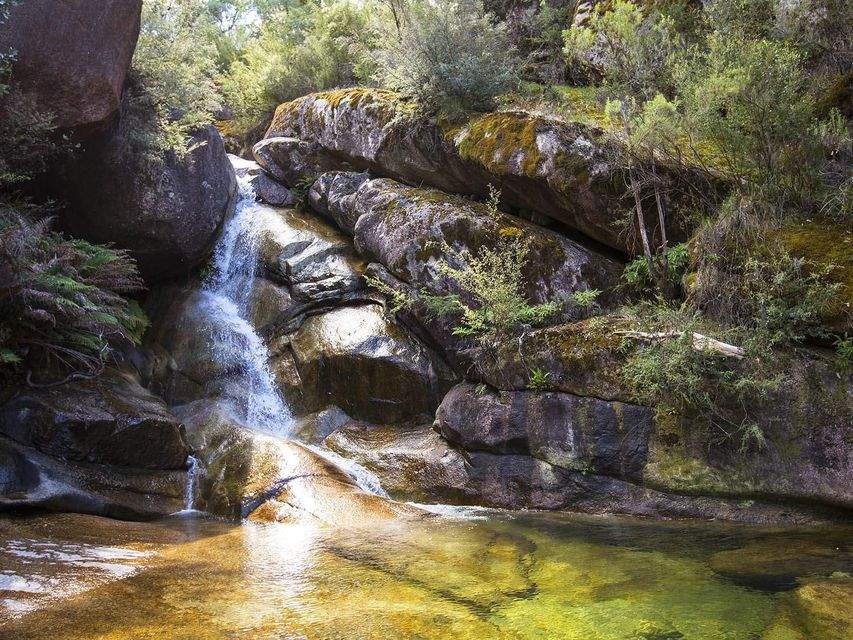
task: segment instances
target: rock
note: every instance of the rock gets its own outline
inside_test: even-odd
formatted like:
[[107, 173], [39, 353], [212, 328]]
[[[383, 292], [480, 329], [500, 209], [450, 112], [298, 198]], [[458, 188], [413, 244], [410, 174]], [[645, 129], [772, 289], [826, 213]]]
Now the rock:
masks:
[[853, 507], [853, 401], [853, 373], [839, 371], [833, 356], [818, 350], [800, 350], [776, 353], [781, 360], [776, 366], [785, 375], [780, 388], [752, 407], [764, 444], [758, 446], [740, 433], [728, 438], [718, 438], [709, 448], [708, 427], [691, 415], [675, 416], [659, 421], [657, 433], [650, 446], [649, 461], [644, 477], [647, 485], [664, 490], [694, 494], [736, 496], [749, 501], [757, 496], [782, 502], [820, 505], [849, 512]]
[[200, 130], [192, 139], [193, 150], [185, 159], [168, 156], [159, 167], [144, 154], [132, 151], [120, 133], [103, 136], [87, 141], [81, 157], [67, 167], [64, 188], [71, 206], [60, 219], [63, 227], [73, 235], [98, 243], [111, 243], [130, 252], [137, 261], [141, 273], [149, 284], [189, 273], [206, 259], [223, 221], [233, 210], [236, 192], [236, 181], [234, 171], [226, 155], [221, 138], [214, 127], [209, 126]]
[[453, 448], [429, 425], [375, 425], [363, 422], [351, 421], [332, 433], [324, 442], [327, 447], [342, 456], [357, 462], [378, 476], [384, 489], [395, 498], [419, 502], [463, 503], [470, 494], [464, 490], [468, 477], [467, 461], [465, 454]]
[[539, 371], [541, 375], [540, 389], [625, 402], [633, 402], [633, 392], [622, 378], [620, 371], [630, 353], [631, 344], [626, 344], [618, 332], [629, 327], [627, 320], [616, 315], [604, 315], [534, 330], [526, 334], [520, 344], [502, 343], [474, 348], [468, 354], [472, 364], [469, 376], [500, 390], [524, 390], [530, 387], [532, 371]]
[[645, 407], [560, 393], [506, 392], [499, 395], [489, 392], [479, 393], [473, 384], [459, 384], [447, 394], [436, 414], [436, 427], [445, 438], [469, 451], [485, 451], [500, 454], [515, 454], [528, 455], [557, 467], [610, 476], [638, 478], [645, 465], [649, 440], [654, 428], [651, 409]]
[[184, 508], [187, 477], [186, 470], [161, 470], [65, 461], [45, 454], [0, 435], [0, 511], [11, 509], [85, 513], [129, 520], [145, 520], [167, 516]]
[[853, 580], [849, 576], [842, 578], [810, 582], [796, 590], [792, 595], [790, 606], [793, 620], [805, 633], [805, 638], [827, 640], [843, 640], [853, 635]]
[[299, 441], [319, 446], [331, 434], [351, 421], [350, 417], [338, 407], [330, 406], [323, 410], [297, 418], [293, 431], [293, 437]]
[[261, 172], [252, 177], [250, 181], [257, 197], [261, 201], [273, 206], [286, 207], [293, 207], [298, 203], [299, 199], [291, 190]]
[[337, 526], [368, 526], [377, 520], [422, 517], [422, 512], [361, 491], [345, 473], [317, 453], [298, 444], [272, 435], [257, 432], [238, 424], [225, 408], [214, 401], [201, 401], [182, 408], [179, 413], [186, 422], [188, 440], [198, 458], [194, 506], [213, 514], [234, 519], [250, 517], [258, 521], [289, 521], [295, 519], [307, 519]]
[[532, 303], [563, 302], [562, 318], [576, 317], [581, 311], [566, 300], [573, 292], [592, 289], [602, 290], [601, 303], [607, 304], [617, 299], [614, 291], [622, 272], [621, 264], [587, 249], [564, 237], [503, 213], [496, 219], [485, 206], [433, 190], [412, 188], [388, 179], [364, 181], [357, 175], [334, 174], [316, 181], [309, 198], [321, 213], [334, 219], [343, 230], [352, 229], [354, 243], [359, 253], [384, 265], [393, 276], [414, 288], [425, 288], [434, 294], [455, 293], [465, 295], [437, 269], [440, 259], [459, 267], [467, 254], [475, 255], [484, 247], [495, 249], [509, 238], [523, 238], [529, 242], [528, 256], [523, 272], [525, 294]]
[[[389, 177], [413, 185], [428, 185], [446, 192], [482, 196], [490, 184], [501, 188], [504, 204], [543, 215], [558, 221], [622, 252], [633, 253], [639, 248], [636, 234], [623, 230], [625, 183], [616, 166], [612, 163], [600, 129], [519, 112], [502, 112], [479, 115], [460, 127], [445, 128], [433, 122], [413, 121], [413, 105], [390, 92], [357, 87], [309, 95], [279, 106], [265, 139], [255, 146], [255, 156], [266, 171], [289, 186], [328, 170], [350, 168]], [[677, 237], [677, 229], [670, 229], [670, 238]]]
[[384, 488], [396, 497], [412, 500], [511, 509], [567, 510], [594, 513], [619, 513], [645, 517], [718, 519], [752, 523], [813, 522], [813, 514], [761, 502], [745, 505], [735, 501], [675, 495], [647, 489], [619, 479], [557, 467], [528, 455], [462, 451], [455, 448], [426, 426], [405, 425], [381, 426], [352, 422], [328, 437], [325, 442], [333, 451], [356, 460], [378, 476]]
[[258, 244], [259, 266], [269, 279], [289, 287], [289, 292], [293, 299], [302, 303], [293, 313], [293, 317], [318, 304], [340, 301], [364, 288], [360, 278], [364, 268], [362, 261], [354, 253], [351, 241], [322, 221], [306, 214], [289, 209], [260, 206], [255, 208], [252, 227]]
[[403, 421], [417, 417], [431, 416], [453, 379], [453, 375], [437, 355], [389, 319], [377, 304], [355, 307], [343, 307], [308, 319], [292, 338], [291, 345], [303, 387], [316, 390], [319, 397], [315, 410], [330, 404], [338, 406], [354, 418], [375, 421]]
[[812, 540], [792, 539], [781, 535], [776, 537], [751, 543], [744, 547], [715, 553], [709, 560], [709, 564], [714, 571], [738, 584], [754, 588], [775, 591], [793, 588], [801, 577], [827, 576], [850, 567], [853, 562], [853, 555], [847, 546], [847, 540], [830, 540], [828, 536], [826, 542], [821, 544]]
[[59, 129], [90, 128], [102, 124], [118, 110], [124, 83], [139, 35], [142, 0], [103, 0], [97, 3], [86, 0], [28, 0], [11, 7], [9, 18], [0, 28], [0, 51], [12, 50], [16, 53], [10, 81], [21, 90], [35, 96], [38, 110], [51, 112], [55, 116], [54, 123]]
[[56, 458], [72, 461], [145, 469], [168, 470], [186, 469], [188, 451], [181, 435], [180, 423], [161, 400], [146, 390], [130, 375], [110, 370], [93, 380], [77, 381], [45, 389], [20, 388], [7, 394], [0, 410], [0, 433], [21, 444]]

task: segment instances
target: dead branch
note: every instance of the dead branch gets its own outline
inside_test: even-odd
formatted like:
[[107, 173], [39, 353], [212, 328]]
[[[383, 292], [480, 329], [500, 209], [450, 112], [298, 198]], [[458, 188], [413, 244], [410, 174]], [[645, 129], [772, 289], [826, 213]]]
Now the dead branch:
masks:
[[[741, 359], [746, 355], [744, 349], [715, 339], [696, 332], [692, 332], [692, 347], [696, 352]], [[685, 333], [677, 331], [657, 332], [645, 332], [624, 330], [615, 333], [631, 338], [651, 342], [668, 339], [674, 339], [682, 337]]]

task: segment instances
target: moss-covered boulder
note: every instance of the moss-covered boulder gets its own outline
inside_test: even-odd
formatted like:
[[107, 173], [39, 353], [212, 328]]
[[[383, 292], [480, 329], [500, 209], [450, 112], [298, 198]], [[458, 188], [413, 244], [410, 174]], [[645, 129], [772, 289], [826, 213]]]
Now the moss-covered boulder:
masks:
[[477, 255], [482, 248], [496, 250], [508, 240], [519, 238], [528, 242], [528, 255], [522, 271], [524, 292], [531, 303], [562, 302], [562, 312], [556, 318], [572, 316], [580, 311], [567, 300], [574, 292], [592, 289], [603, 291], [599, 301], [605, 305], [619, 298], [615, 291], [623, 267], [620, 263], [584, 247], [562, 236], [509, 215], [493, 212], [483, 205], [431, 189], [413, 188], [389, 179], [362, 180], [359, 176], [336, 173], [320, 177], [311, 190], [311, 201], [321, 213], [330, 217], [343, 229], [351, 230], [356, 248], [362, 255], [383, 265], [395, 277], [415, 289], [425, 289], [434, 294], [466, 294], [440, 271], [439, 263], [443, 261], [457, 268], [464, 266], [465, 255]]
[[479, 390], [472, 384], [462, 384], [453, 388], [444, 399], [436, 414], [436, 426], [446, 439], [470, 451], [488, 451], [500, 454], [524, 454], [562, 468], [618, 477], [638, 477], [645, 465], [649, 439], [654, 428], [651, 410], [646, 407], [560, 393], [506, 392], [500, 394]]
[[356, 307], [344, 307], [309, 318], [293, 336], [290, 343], [304, 392], [312, 399], [310, 410], [317, 410], [331, 404], [338, 406], [354, 418], [375, 421], [401, 422], [418, 417], [430, 418], [447, 390], [453, 384], [455, 376], [435, 353], [387, 317], [380, 306], [375, 304]]
[[366, 170], [413, 185], [430, 185], [446, 192], [483, 196], [489, 184], [500, 188], [507, 206], [549, 217], [620, 251], [634, 253], [638, 246], [636, 235], [623, 227], [625, 180], [610, 160], [600, 129], [519, 112], [501, 112], [477, 116], [461, 126], [448, 127], [412, 117], [413, 105], [388, 91], [354, 88], [309, 95], [279, 106], [266, 137], [254, 148], [258, 161], [270, 174], [290, 185], [330, 169]]

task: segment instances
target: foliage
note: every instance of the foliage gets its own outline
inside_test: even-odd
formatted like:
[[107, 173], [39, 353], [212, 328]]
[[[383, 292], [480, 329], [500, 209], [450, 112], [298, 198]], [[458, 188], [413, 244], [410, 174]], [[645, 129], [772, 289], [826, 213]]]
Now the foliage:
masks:
[[853, 367], [853, 337], [849, 337], [842, 339], [838, 339], [835, 343], [836, 350], [839, 357], [846, 367]]
[[190, 136], [200, 127], [209, 123], [221, 104], [219, 93], [215, 83], [217, 51], [209, 36], [209, 15], [201, 10], [196, 0], [144, 0], [141, 31], [132, 66], [137, 85], [131, 93], [131, 102], [122, 117], [129, 120], [125, 127], [131, 142], [150, 152], [151, 158], [160, 158], [164, 152], [172, 152], [182, 157], [191, 151]]
[[593, 14], [588, 24], [564, 31], [564, 51], [569, 61], [582, 67], [594, 67], [594, 71], [601, 74], [603, 84], [611, 96], [630, 96], [647, 99], [671, 87], [671, 58], [680, 44], [673, 19], [667, 15], [654, 12], [646, 14], [634, 3], [624, 0], [615, 0], [608, 11]]
[[424, 2], [411, 7], [402, 26], [400, 37], [386, 37], [378, 56], [376, 78], [380, 83], [416, 100], [426, 112], [439, 114], [452, 119], [461, 117], [469, 110], [489, 111], [495, 107], [495, 99], [517, 85], [517, 62], [515, 53], [509, 42], [505, 26], [484, 11], [481, 0], [440, 0], [435, 3]]
[[528, 389], [534, 391], [544, 391], [548, 389], [551, 375], [551, 372], [543, 372], [540, 368], [535, 368], [530, 371], [530, 379], [528, 383]]
[[[671, 286], [675, 288], [679, 286], [684, 275], [690, 265], [690, 258], [687, 245], [682, 242], [667, 249], [665, 253], [666, 277]], [[623, 279], [630, 288], [637, 291], [646, 291], [654, 288], [655, 283], [649, 270], [647, 261], [642, 257], [638, 257], [627, 264], [623, 273]]]
[[[764, 437], [756, 420], [761, 411], [761, 404], [782, 383], [783, 374], [775, 369], [773, 353], [761, 337], [742, 331], [732, 330], [720, 335], [720, 329], [702, 322], [699, 316], [664, 306], [645, 304], [634, 310], [635, 321], [653, 331], [676, 330], [681, 337], [654, 341], [632, 349], [621, 371], [622, 378], [633, 390], [637, 401], [703, 424], [710, 428], [709, 437], [717, 443], [738, 436], [744, 449], [752, 440], [760, 447]], [[714, 356], [693, 349], [692, 332], [701, 330], [704, 335], [716, 335], [743, 346], [747, 355], [741, 360]]]
[[601, 291], [597, 289], [588, 289], [573, 292], [570, 297], [571, 301], [580, 307], [585, 308], [593, 306], [600, 295]]
[[0, 360], [8, 364], [23, 363], [28, 369], [59, 374], [79, 372], [97, 374], [111, 354], [111, 346], [126, 341], [138, 343], [148, 322], [136, 303], [127, 301], [122, 295], [139, 290], [141, 285], [134, 263], [125, 252], [66, 237], [50, 230], [50, 219], [32, 219], [33, 209], [2, 204], [0, 208]]
[[390, 310], [394, 314], [409, 308], [413, 302], [411, 298], [406, 293], [392, 287], [378, 278], [366, 275], [364, 278], [365, 282], [370, 288], [374, 289], [387, 297], [391, 304]]
[[273, 13], [263, 23], [257, 38], [248, 43], [241, 57], [233, 63], [222, 80], [222, 88], [230, 107], [235, 111], [241, 127], [248, 128], [282, 103], [312, 92], [348, 85], [367, 80], [373, 73], [372, 53], [378, 37], [371, 19], [372, 4], [358, 5], [342, 0], [316, 6], [310, 2]]
[[483, 246], [476, 255], [461, 255], [449, 247], [445, 247], [446, 252], [463, 266], [453, 267], [445, 260], [438, 264], [439, 272], [451, 279], [472, 303], [468, 303], [459, 296], [453, 295], [431, 297], [425, 301], [428, 307], [438, 315], [459, 314], [460, 320], [453, 333], [460, 336], [475, 336], [484, 341], [517, 332], [523, 325], [539, 325], [559, 310], [559, 305], [555, 303], [532, 305], [528, 303], [522, 292], [523, 277], [522, 272], [529, 250], [529, 241], [518, 237], [509, 238], [501, 237], [494, 248]]
[[719, 220], [703, 229], [696, 239], [698, 257], [696, 282], [690, 299], [693, 307], [712, 317], [760, 332], [768, 344], [775, 345], [786, 342], [798, 342], [810, 337], [823, 337], [825, 333], [820, 320], [828, 312], [841, 286], [829, 280], [833, 265], [820, 266], [790, 255], [764, 222], [750, 211], [747, 204], [728, 202]]

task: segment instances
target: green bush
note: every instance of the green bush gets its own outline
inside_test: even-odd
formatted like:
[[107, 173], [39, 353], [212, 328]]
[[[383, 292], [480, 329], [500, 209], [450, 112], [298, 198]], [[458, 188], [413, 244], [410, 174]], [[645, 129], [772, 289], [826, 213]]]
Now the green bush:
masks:
[[125, 130], [131, 143], [148, 152], [153, 159], [160, 159], [164, 152], [172, 152], [181, 157], [191, 151], [190, 136], [202, 126], [211, 123], [213, 113], [219, 109], [221, 101], [215, 79], [217, 72], [216, 64], [218, 52], [210, 37], [209, 14], [199, 10], [198, 3], [193, 0], [144, 0], [141, 30], [132, 66], [133, 84], [130, 103], [123, 114]]
[[316, 91], [351, 85], [368, 80], [374, 72], [372, 51], [378, 38], [371, 16], [373, 5], [369, 2], [360, 7], [350, 2], [340, 0], [318, 6], [310, 3], [273, 13], [263, 23], [258, 37], [248, 43], [240, 58], [233, 63], [222, 79], [222, 89], [229, 105], [235, 111], [240, 129], [247, 129], [274, 111], [279, 104]]
[[508, 39], [505, 26], [484, 11], [481, 0], [440, 0], [434, 4], [426, 2], [413, 6], [402, 25], [399, 39], [394, 33], [387, 37], [377, 57], [379, 66], [375, 77], [380, 84], [400, 92], [416, 100], [425, 111], [453, 119], [461, 117], [468, 110], [487, 111], [495, 108], [495, 98], [516, 87], [518, 83], [516, 55]]
[[[665, 253], [666, 277], [673, 290], [677, 290], [690, 264], [690, 258], [686, 243], [681, 243], [667, 249]], [[623, 273], [624, 282], [633, 290], [638, 291], [653, 291], [656, 283], [649, 271], [647, 260], [643, 257], [638, 257], [627, 264]]]
[[502, 335], [511, 335], [526, 325], [539, 325], [558, 311], [559, 305], [555, 303], [531, 305], [522, 293], [523, 279], [522, 271], [529, 252], [529, 241], [518, 237], [506, 238], [501, 237], [494, 248], [483, 246], [476, 255], [460, 255], [447, 246], [446, 251], [461, 267], [453, 267], [446, 261], [439, 262], [439, 272], [454, 281], [456, 285], [472, 303], [470, 304], [457, 295], [437, 296], [422, 296], [428, 307], [437, 315], [457, 315], [460, 321], [453, 334], [461, 336], [475, 336], [482, 340], [490, 340]]
[[111, 346], [125, 342], [138, 343], [148, 322], [136, 303], [125, 299], [122, 295], [139, 290], [142, 284], [132, 259], [124, 252], [65, 237], [50, 230], [50, 219], [32, 220], [32, 209], [0, 203], [0, 364], [19, 365], [30, 371], [37, 370], [41, 376], [74, 373], [97, 374], [111, 354]]

